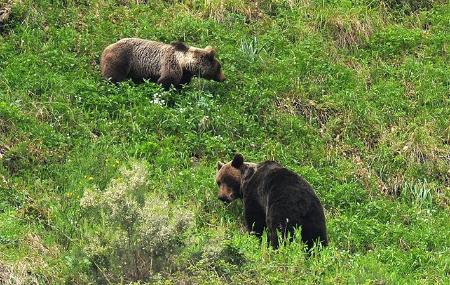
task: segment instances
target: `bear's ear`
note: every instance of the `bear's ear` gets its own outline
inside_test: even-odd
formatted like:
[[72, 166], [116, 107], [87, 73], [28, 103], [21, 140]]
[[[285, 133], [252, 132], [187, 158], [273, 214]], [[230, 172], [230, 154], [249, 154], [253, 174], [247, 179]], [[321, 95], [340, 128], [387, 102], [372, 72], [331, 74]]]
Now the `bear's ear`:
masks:
[[205, 51], [207, 52], [210, 57], [214, 58], [216, 54], [216, 52], [211, 46], [207, 46], [206, 48], [205, 46]]
[[217, 163], [217, 170], [220, 170], [223, 166], [225, 164], [219, 161]]
[[176, 50], [180, 51], [185, 52], [189, 50], [189, 47], [184, 43], [180, 41], [175, 41], [177, 42], [172, 42], [171, 44], [175, 49]]
[[239, 168], [243, 165], [244, 161], [244, 159], [242, 155], [240, 154], [235, 154], [235, 155], [231, 163], [231, 166], [235, 168]]

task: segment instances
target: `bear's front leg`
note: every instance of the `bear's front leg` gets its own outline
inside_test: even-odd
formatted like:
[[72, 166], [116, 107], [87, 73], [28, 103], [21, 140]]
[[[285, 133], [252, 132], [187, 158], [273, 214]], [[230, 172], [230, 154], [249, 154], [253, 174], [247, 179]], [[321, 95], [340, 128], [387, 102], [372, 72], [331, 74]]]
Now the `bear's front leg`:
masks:
[[259, 206], [255, 205], [246, 205], [244, 211], [244, 215], [245, 219], [246, 227], [249, 233], [252, 234], [256, 235], [259, 239], [261, 239], [264, 229], [266, 226], [265, 219], [265, 215], [263, 211], [259, 209]]
[[176, 89], [179, 86], [183, 71], [182, 70], [177, 62], [176, 58], [172, 55], [169, 55], [163, 59], [160, 71], [160, 76], [158, 80], [157, 79], [157, 83], [162, 85], [162, 86], [165, 90], [169, 90], [172, 84]]
[[170, 89], [171, 85], [174, 85], [174, 87], [178, 86], [178, 82], [177, 79], [172, 76], [162, 76], [158, 79], [157, 83], [159, 84], [167, 91]]

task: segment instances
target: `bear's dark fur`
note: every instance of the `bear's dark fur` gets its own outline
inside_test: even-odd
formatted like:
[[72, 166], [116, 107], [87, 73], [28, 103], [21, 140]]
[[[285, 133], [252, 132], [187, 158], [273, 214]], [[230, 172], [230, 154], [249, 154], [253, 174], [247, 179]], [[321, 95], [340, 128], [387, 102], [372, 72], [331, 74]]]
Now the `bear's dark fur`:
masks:
[[203, 49], [188, 46], [181, 42], [176, 42], [168, 44], [136, 38], [126, 38], [106, 47], [102, 54], [100, 61], [102, 76], [116, 83], [130, 78], [134, 81], [139, 83], [147, 79], [162, 85], [165, 89], [169, 89], [171, 85], [180, 90], [181, 85], [189, 83], [192, 77], [197, 76], [207, 79], [218, 81], [224, 81], [225, 77], [221, 69], [221, 65], [216, 58], [215, 50], [209, 46]]
[[258, 164], [245, 162], [241, 154], [237, 154], [231, 162], [225, 164], [218, 162], [217, 166], [216, 181], [219, 187], [218, 198], [226, 203], [242, 197], [244, 206], [244, 215], [247, 229], [259, 237], [262, 235], [264, 228], [267, 228], [270, 242], [274, 248], [278, 248], [278, 240], [277, 231], [281, 232], [284, 240], [289, 232], [293, 236], [295, 228], [301, 226], [302, 239], [310, 249], [317, 240], [325, 247], [328, 243], [324, 212], [322, 205], [311, 187], [302, 177], [273, 161], [266, 161]]

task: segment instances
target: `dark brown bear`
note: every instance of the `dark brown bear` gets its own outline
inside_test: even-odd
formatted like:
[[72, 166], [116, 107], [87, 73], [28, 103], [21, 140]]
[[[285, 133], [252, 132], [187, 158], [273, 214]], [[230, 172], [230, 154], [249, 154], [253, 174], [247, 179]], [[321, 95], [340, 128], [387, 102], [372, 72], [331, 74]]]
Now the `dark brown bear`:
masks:
[[218, 198], [225, 202], [230, 202], [238, 198], [243, 198], [245, 220], [248, 231], [260, 237], [267, 226], [270, 243], [274, 248], [278, 248], [277, 230], [283, 234], [284, 240], [289, 232], [293, 236], [295, 228], [301, 226], [302, 241], [311, 249], [315, 241], [320, 241], [324, 247], [328, 244], [324, 212], [322, 205], [311, 187], [302, 177], [273, 161], [266, 161], [258, 164], [245, 162], [242, 155], [237, 154], [232, 161], [226, 164], [218, 162], [217, 166], [216, 181], [219, 187]]
[[190, 82], [192, 77], [197, 76], [207, 79], [221, 82], [225, 80], [225, 76], [221, 70], [221, 65], [216, 58], [214, 49], [209, 46], [203, 49], [188, 46], [183, 43], [179, 42], [168, 44], [136, 38], [124, 38], [113, 44], [106, 47], [102, 54], [100, 62], [103, 77], [116, 83], [130, 78], [136, 82], [142, 82], [144, 78], [162, 85], [165, 89], [169, 89], [172, 84], [176, 89], [180, 89], [182, 85]]

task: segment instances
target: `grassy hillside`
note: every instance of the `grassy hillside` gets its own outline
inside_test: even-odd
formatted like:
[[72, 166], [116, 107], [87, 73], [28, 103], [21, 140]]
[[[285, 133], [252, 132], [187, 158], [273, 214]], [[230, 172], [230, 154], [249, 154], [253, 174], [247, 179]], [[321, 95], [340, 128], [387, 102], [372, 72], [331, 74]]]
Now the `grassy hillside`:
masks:
[[[0, 284], [127, 284], [131, 282], [170, 284], [450, 284], [450, 7], [447, 0], [338, 0], [206, 1], [20, 0], [12, 2], [12, 14], [0, 37]], [[215, 167], [217, 160], [229, 161], [236, 150], [252, 161], [275, 159], [308, 179], [325, 206], [330, 245], [307, 259], [298, 240], [273, 252], [244, 231], [241, 201], [226, 206], [216, 198]], [[139, 85], [128, 82], [116, 86], [101, 80], [98, 61], [104, 47], [122, 37], [139, 37], [167, 42], [181, 40], [196, 47], [215, 46], [228, 81], [220, 83], [197, 79], [180, 92], [165, 92], [152, 82]]]

